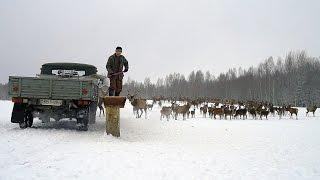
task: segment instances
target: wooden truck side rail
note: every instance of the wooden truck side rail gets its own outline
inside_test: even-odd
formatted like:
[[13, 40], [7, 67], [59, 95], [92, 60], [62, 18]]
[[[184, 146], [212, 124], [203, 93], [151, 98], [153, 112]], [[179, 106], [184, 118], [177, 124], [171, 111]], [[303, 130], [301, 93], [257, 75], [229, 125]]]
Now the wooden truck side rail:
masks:
[[88, 79], [66, 78], [58, 78], [36, 77], [29, 77], [9, 76], [9, 96], [12, 97], [33, 98], [38, 99], [38, 98], [55, 99], [59, 99], [63, 100], [67, 99], [82, 100], [88, 100], [97, 101], [97, 91], [96, 87], [93, 82], [93, 80]]

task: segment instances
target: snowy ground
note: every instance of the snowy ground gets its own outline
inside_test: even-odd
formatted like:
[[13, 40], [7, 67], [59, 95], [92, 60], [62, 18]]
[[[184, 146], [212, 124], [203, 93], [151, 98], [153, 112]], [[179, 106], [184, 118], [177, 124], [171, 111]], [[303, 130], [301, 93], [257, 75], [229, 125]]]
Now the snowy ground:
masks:
[[272, 117], [267, 120], [216, 120], [202, 118], [198, 113], [196, 119], [163, 121], [159, 119], [160, 114], [158, 107], [148, 114], [148, 119], [137, 119], [133, 118], [131, 105], [127, 105], [125, 109], [121, 109], [121, 138], [116, 138], [105, 135], [105, 125], [104, 118], [99, 118], [97, 123], [89, 128], [89, 132], [79, 132], [75, 130], [74, 122], [64, 121], [43, 125], [40, 121], [36, 120], [33, 128], [22, 130], [15, 124], [10, 124], [10, 118], [12, 106], [11, 102], [0, 101], [0, 179], [151, 179], [239, 179], [320, 179], [320, 113], [316, 113], [316, 117], [305, 117], [305, 109], [300, 109], [299, 120], [286, 118], [278, 121], [278, 117]]

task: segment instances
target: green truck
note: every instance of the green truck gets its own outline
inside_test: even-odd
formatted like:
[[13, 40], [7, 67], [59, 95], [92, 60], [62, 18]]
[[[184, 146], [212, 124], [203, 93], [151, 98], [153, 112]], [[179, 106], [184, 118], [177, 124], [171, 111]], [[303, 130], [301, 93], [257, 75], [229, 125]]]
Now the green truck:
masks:
[[11, 97], [14, 104], [11, 120], [12, 123], [18, 123], [22, 129], [32, 126], [34, 117], [38, 117], [43, 123], [50, 122], [51, 118], [57, 121], [67, 118], [71, 120], [76, 119], [78, 130], [84, 131], [88, 130], [88, 124], [95, 123], [97, 104], [99, 99], [98, 94], [99, 83], [104, 82], [102, 76], [97, 75], [97, 68], [94, 66], [86, 64], [72, 63], [47, 63], [42, 65], [40, 74], [35, 77], [29, 77], [9, 76], [9, 96]]

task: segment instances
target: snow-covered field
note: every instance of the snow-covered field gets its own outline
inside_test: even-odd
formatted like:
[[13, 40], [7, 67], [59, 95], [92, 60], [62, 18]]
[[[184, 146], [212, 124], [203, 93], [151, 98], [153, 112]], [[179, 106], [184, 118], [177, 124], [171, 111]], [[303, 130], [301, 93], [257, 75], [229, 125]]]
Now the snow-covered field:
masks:
[[0, 179], [122, 179], [202, 179], [291, 179], [320, 179], [320, 113], [316, 113], [316, 117], [305, 117], [305, 109], [300, 109], [298, 120], [287, 118], [280, 120], [276, 117], [271, 117], [267, 120], [216, 120], [202, 118], [197, 109], [196, 119], [179, 120], [161, 121], [158, 107], [148, 114], [148, 119], [133, 119], [132, 108], [129, 104], [121, 112], [121, 138], [116, 138], [106, 135], [104, 118], [99, 118], [96, 124], [90, 127], [88, 132], [80, 132], [75, 130], [74, 122], [66, 121], [55, 122], [45, 125], [36, 119], [33, 128], [22, 130], [15, 124], [10, 123], [12, 103], [8, 101], [0, 101]]

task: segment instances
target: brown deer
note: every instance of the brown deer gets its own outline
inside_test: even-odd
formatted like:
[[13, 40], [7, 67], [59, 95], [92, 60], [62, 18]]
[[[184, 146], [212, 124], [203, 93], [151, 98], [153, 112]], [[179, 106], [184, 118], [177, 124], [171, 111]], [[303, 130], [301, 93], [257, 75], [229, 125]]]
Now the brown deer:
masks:
[[100, 111], [99, 113], [99, 117], [101, 117], [101, 114], [102, 112], [104, 117], [105, 115], [105, 113], [103, 105], [104, 100], [103, 99], [107, 94], [107, 92], [104, 88], [104, 86], [100, 87], [98, 89], [98, 100], [97, 105]]
[[260, 104], [257, 109], [257, 112], [260, 116], [261, 121], [262, 119], [262, 117], [265, 116], [267, 120], [268, 118], [268, 116], [270, 112], [270, 110], [267, 105], [261, 104]]
[[166, 117], [167, 121], [169, 121], [170, 117], [172, 114], [172, 107], [162, 107], [162, 108], [160, 111], [161, 115], [160, 118], [161, 121], [163, 117]]
[[248, 108], [248, 111], [250, 115], [251, 115], [253, 119], [257, 119], [257, 111], [255, 107], [253, 106], [252, 106]]
[[274, 104], [269, 104], [268, 109], [269, 107], [269, 112], [274, 116], [275, 116], [276, 108], [272, 105]]
[[[145, 114], [145, 119], [147, 119], [147, 104], [146, 99], [144, 99], [136, 98], [136, 95], [131, 95], [129, 93], [127, 97], [131, 103], [132, 107], [133, 105], [133, 110], [136, 111], [136, 118], [141, 118], [141, 117], [143, 113], [144, 110]], [[139, 115], [139, 110], [142, 113], [140, 114]]]
[[186, 118], [187, 113], [189, 112], [189, 108], [192, 106], [188, 103], [186, 105], [180, 106], [179, 106], [174, 103], [173, 104], [173, 110], [175, 118], [176, 121], [179, 114], [182, 114], [183, 118], [184, 121]]
[[317, 110], [317, 106], [315, 105], [307, 107], [306, 117], [307, 115], [308, 117], [308, 113], [311, 112], [313, 113], [313, 116], [315, 116], [315, 111]]
[[200, 108], [200, 112], [202, 113], [204, 118], [206, 118], [206, 117], [208, 110], [208, 106], [206, 103], [204, 106]]
[[287, 109], [283, 106], [281, 107], [277, 107], [275, 108], [277, 112], [278, 116], [279, 114], [279, 119], [283, 118], [281, 117], [285, 115], [285, 110]]
[[297, 108], [292, 108], [290, 105], [286, 107], [286, 112], [287, 110], [290, 114], [290, 117], [291, 119], [294, 113], [296, 115], [296, 119], [299, 119], [297, 118], [298, 110]]
[[247, 109], [245, 108], [241, 109], [236, 110], [234, 117], [234, 118], [238, 118], [236, 117], [240, 116], [240, 120], [242, 115], [244, 121], [244, 119], [247, 119]]
[[213, 117], [214, 107], [208, 107], [208, 113], [210, 118], [212, 118]]
[[222, 118], [222, 117], [224, 114], [224, 109], [223, 108], [225, 107], [220, 107], [222, 108], [215, 108], [213, 109], [213, 113], [214, 119], [216, 119], [216, 115], [219, 115], [221, 120]]
[[234, 112], [233, 109], [232, 110], [230, 106], [225, 106], [224, 109], [224, 115], [226, 120], [228, 115], [229, 117], [230, 115], [230, 121], [232, 117]]

